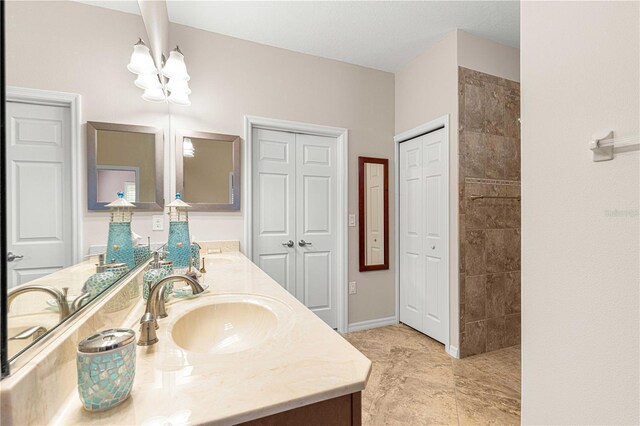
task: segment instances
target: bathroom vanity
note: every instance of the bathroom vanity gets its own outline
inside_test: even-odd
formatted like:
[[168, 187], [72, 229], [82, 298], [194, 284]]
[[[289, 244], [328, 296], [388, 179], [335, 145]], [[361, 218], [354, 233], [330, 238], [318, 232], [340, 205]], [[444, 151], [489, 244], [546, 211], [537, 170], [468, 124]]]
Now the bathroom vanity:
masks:
[[[364, 388], [371, 369], [371, 362], [288, 292], [238, 251], [205, 255], [206, 272], [199, 281], [209, 288], [198, 296], [172, 297], [166, 305], [168, 317], [158, 320], [158, 342], [150, 346], [138, 346], [136, 378], [130, 398], [117, 407], [101, 412], [84, 411], [75, 388], [71, 389], [46, 422], [56, 424], [154, 424], [158, 423], [223, 424], [360, 424], [360, 393]], [[144, 306], [141, 298], [125, 319], [109, 326], [138, 329]], [[53, 372], [50, 381], [75, 381], [76, 377], [57, 377]], [[73, 352], [61, 358], [70, 358], [63, 363], [73, 362]]]

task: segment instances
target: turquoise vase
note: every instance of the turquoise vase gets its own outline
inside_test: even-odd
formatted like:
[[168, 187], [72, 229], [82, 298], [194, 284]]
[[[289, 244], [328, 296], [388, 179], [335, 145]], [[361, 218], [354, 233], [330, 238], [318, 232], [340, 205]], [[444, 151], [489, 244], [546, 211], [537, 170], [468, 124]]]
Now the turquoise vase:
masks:
[[177, 269], [182, 268], [187, 268], [189, 265], [191, 257], [191, 246], [189, 232], [188, 222], [184, 221], [178, 222], [170, 222], [169, 237], [167, 251], [167, 258], [173, 262], [173, 267]]
[[111, 262], [114, 258], [116, 262], [126, 263], [130, 270], [135, 267], [135, 263], [133, 247], [131, 237], [131, 226], [130, 222], [113, 222], [109, 224], [109, 232], [107, 250], [107, 263]]

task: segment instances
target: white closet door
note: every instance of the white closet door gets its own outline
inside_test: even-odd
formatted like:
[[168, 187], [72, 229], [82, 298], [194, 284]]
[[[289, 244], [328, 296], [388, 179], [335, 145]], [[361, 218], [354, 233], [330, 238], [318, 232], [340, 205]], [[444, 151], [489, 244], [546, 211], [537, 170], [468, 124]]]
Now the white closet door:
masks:
[[[254, 165], [252, 186], [253, 190], [253, 260], [263, 270], [296, 297], [295, 281], [296, 269], [295, 200], [296, 187], [295, 176], [295, 134], [291, 133], [261, 129], [253, 129], [253, 150], [252, 155]], [[290, 248], [286, 244], [290, 241], [294, 244]]]
[[446, 342], [448, 331], [447, 310], [448, 274], [448, 207], [447, 203], [448, 179], [448, 156], [444, 130], [439, 130], [400, 144], [400, 321], [416, 329], [441, 342]]
[[446, 306], [447, 300], [446, 294], [448, 283], [446, 279], [447, 275], [448, 235], [446, 224], [448, 219], [447, 214], [446, 192], [448, 189], [447, 176], [447, 147], [444, 139], [445, 134], [443, 129], [423, 136], [423, 171], [424, 215], [423, 222], [424, 226], [423, 243], [425, 296], [423, 324], [423, 332], [436, 340], [444, 342], [446, 338], [446, 323], [444, 316], [447, 312]]
[[8, 102], [6, 112], [7, 151], [6, 170], [8, 194], [7, 203], [7, 237], [8, 251], [23, 257], [7, 263], [9, 287], [20, 285], [68, 266], [72, 263], [71, 183], [70, 146], [70, 108], [22, 103]]
[[[296, 134], [296, 210], [297, 214], [296, 237], [297, 262], [296, 297], [333, 328], [337, 328], [337, 307], [336, 244], [337, 240], [336, 219], [336, 197], [337, 193], [336, 182], [336, 138], [301, 134]], [[303, 240], [307, 245], [302, 245]]]
[[423, 197], [422, 137], [400, 143], [400, 186], [399, 190], [400, 206], [400, 321], [418, 330], [422, 330], [423, 307], [425, 290], [423, 280], [424, 261], [423, 254], [423, 210], [424, 206]]

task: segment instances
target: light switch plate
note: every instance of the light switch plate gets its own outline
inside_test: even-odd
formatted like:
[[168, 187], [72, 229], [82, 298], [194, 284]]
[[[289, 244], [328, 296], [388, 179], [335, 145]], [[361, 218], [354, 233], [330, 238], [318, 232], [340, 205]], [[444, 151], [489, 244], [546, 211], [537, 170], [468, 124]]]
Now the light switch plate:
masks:
[[164, 230], [164, 215], [153, 215], [152, 218], [152, 230], [155, 231], [160, 231]]
[[350, 295], [358, 293], [357, 292], [357, 287], [356, 282], [349, 282], [349, 293]]
[[349, 214], [348, 221], [349, 226], [351, 227], [355, 227], [356, 225], [356, 215], [354, 214]]

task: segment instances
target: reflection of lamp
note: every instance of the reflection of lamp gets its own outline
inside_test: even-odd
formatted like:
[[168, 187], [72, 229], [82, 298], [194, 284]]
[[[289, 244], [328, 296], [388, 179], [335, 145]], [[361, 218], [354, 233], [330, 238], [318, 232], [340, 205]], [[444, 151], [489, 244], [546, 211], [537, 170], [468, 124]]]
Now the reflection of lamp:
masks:
[[118, 199], [107, 205], [111, 211], [107, 249], [107, 263], [111, 262], [114, 258], [116, 262], [126, 263], [131, 270], [135, 265], [131, 234], [131, 226], [132, 210], [135, 206], [124, 198], [124, 192], [118, 192]]
[[186, 268], [190, 265], [191, 255], [191, 247], [188, 222], [188, 212], [187, 210], [190, 205], [181, 200], [181, 194], [177, 193], [174, 201], [167, 205], [169, 209], [170, 224], [168, 245], [167, 250], [168, 251], [167, 258], [173, 262], [174, 268]]
[[142, 39], [140, 39], [134, 46], [134, 50], [131, 56], [130, 62], [127, 67], [129, 71], [138, 74], [157, 74], [158, 70], [155, 66], [148, 47], [145, 44]]
[[183, 141], [183, 157], [187, 157], [191, 158], [195, 156], [195, 149], [193, 145], [192, 140], [189, 138], [184, 138]]
[[[161, 74], [165, 77], [170, 80], [163, 86], [164, 80], [158, 76], [159, 71], [154, 62], [149, 49], [141, 39], [135, 44], [130, 62], [127, 67], [132, 72], [138, 74], [138, 78], [133, 82], [136, 86], [144, 90], [142, 97], [146, 101], [159, 103], [168, 101], [174, 104], [182, 106], [190, 106], [191, 104], [189, 97], [191, 90], [187, 82], [191, 79], [187, 71], [184, 56], [177, 45], [174, 50], [170, 52], [169, 58], [164, 64], [161, 70]], [[164, 62], [164, 54], [162, 57]]]

